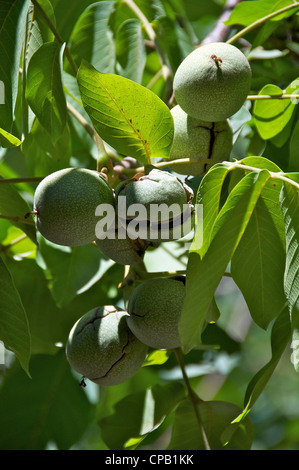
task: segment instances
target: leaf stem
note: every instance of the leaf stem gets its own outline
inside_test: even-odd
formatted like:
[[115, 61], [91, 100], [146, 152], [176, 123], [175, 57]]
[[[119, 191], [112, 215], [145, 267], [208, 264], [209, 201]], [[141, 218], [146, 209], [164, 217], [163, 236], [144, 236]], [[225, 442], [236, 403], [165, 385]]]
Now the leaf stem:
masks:
[[[245, 165], [241, 162], [229, 162], [225, 161], [224, 164], [232, 169], [237, 168], [241, 169], [258, 173], [262, 171], [264, 169], [249, 166]], [[272, 172], [268, 170], [271, 178], [281, 180], [288, 183], [292, 185], [298, 190], [299, 190], [299, 183], [296, 182], [291, 179], [282, 172]]]
[[299, 94], [283, 94], [279, 95], [248, 95], [246, 99], [249, 100], [258, 100], [277, 99], [299, 99]]
[[183, 376], [184, 381], [186, 385], [188, 393], [188, 396], [192, 405], [194, 409], [195, 415], [201, 432], [203, 441], [204, 442], [205, 450], [211, 450], [206, 434], [205, 430], [202, 423], [198, 409], [198, 403], [201, 403], [202, 401], [193, 390], [190, 383], [188, 376], [186, 372], [182, 354], [181, 348], [175, 348], [174, 351]]
[[[56, 39], [61, 45], [65, 43], [65, 42], [50, 19], [41, 6], [38, 2], [37, 0], [31, 0], [32, 4], [38, 9], [40, 13], [43, 17], [49, 28], [53, 33]], [[78, 70], [78, 68], [70, 52], [69, 48], [65, 44], [65, 54], [73, 71], [76, 77]]]
[[226, 41], [227, 44], [231, 44], [233, 43], [251, 31], [265, 22], [280, 14], [290, 10], [294, 8], [299, 8], [299, 3], [294, 3], [269, 14], [257, 20], [248, 26], [244, 28], [237, 33]]
[[[221, 163], [231, 168], [231, 169], [238, 168], [259, 173], [264, 169], [261, 168], [253, 167], [243, 164], [242, 161], [235, 162], [223, 161]], [[269, 171], [271, 179], [276, 179], [281, 180], [290, 184], [296, 187], [299, 191], [299, 183], [295, 182], [284, 173], [282, 172], [273, 172]], [[174, 165], [183, 165], [190, 162], [190, 158], [180, 159], [176, 160], [160, 162], [154, 165], [157, 169], [158, 168], [170, 167]], [[143, 167], [141, 167], [133, 170], [137, 173], [142, 171]], [[200, 163], [200, 162], [196, 162], [192, 161], [192, 164]], [[205, 159], [200, 161], [205, 163]], [[211, 162], [211, 160], [207, 160], [207, 162]], [[219, 163], [220, 162], [214, 162]]]

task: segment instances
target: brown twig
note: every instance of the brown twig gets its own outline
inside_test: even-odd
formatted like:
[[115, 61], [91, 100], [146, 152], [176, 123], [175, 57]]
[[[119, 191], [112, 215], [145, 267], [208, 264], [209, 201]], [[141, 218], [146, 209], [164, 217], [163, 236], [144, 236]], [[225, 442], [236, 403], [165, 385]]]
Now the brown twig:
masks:
[[229, 17], [231, 13], [235, 6], [243, 0], [227, 0], [222, 13], [219, 17], [216, 24], [211, 32], [201, 41], [200, 46], [210, 43], [215, 42], [224, 42], [227, 38], [232, 27], [224, 24], [224, 23]]

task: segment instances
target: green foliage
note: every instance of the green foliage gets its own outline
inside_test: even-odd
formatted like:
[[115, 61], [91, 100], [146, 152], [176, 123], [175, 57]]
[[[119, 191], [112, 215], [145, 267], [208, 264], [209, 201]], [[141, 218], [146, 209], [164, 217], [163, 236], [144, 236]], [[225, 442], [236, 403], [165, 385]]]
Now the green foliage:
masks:
[[0, 75], [2, 80], [5, 80], [5, 101], [1, 100], [0, 113], [1, 128], [9, 132], [12, 130], [13, 122], [13, 111], [16, 103], [18, 88], [19, 65], [22, 47], [22, 42], [25, 34], [26, 16], [29, 4], [29, 0], [24, 1], [20, 0], [11, 2], [8, 0], [2, 1], [0, 17], [0, 42], [6, 51], [3, 55], [0, 66]]
[[[237, 1], [219, 34], [219, 20], [225, 1], [203, 0], [2, 0], [0, 11], [0, 277], [0, 359], [5, 345], [5, 364], [0, 364], [0, 449], [13, 449], [188, 450], [298, 449], [299, 293], [299, 118], [298, 4], [290, 0]], [[183, 239], [160, 243], [132, 241], [133, 257], [124, 257], [129, 246], [114, 239], [109, 249], [101, 251], [101, 242], [72, 247], [54, 244], [39, 233], [33, 211], [36, 187], [45, 177], [65, 168], [84, 168], [101, 172], [111, 194], [155, 168], [176, 176], [194, 192], [193, 204], [197, 203], [196, 230]], [[72, 326], [87, 312], [110, 305], [127, 312], [136, 287], [145, 288], [157, 277], [163, 287], [170, 277], [185, 278], [183, 310], [176, 320], [182, 348], [166, 349], [143, 345], [138, 371], [119, 384], [107, 387], [82, 378], [66, 359], [66, 345]], [[189, 134], [176, 163], [170, 153], [175, 136], [171, 110], [178, 104], [173, 94], [174, 77], [181, 63], [200, 43], [217, 41], [235, 45], [249, 62], [252, 72], [250, 95], [228, 119], [233, 135], [231, 153], [203, 167], [204, 174], [193, 178], [187, 171], [191, 147]], [[168, 301], [162, 287], [148, 291], [145, 319], [152, 306]], [[158, 201], [163, 202], [170, 184], [160, 185]], [[217, 137], [210, 134], [208, 160]], [[77, 216], [78, 198], [70, 205]], [[208, 109], [215, 94], [213, 89], [208, 102]], [[117, 338], [117, 327], [109, 332]]]
[[7, 348], [11, 349], [16, 355], [25, 371], [28, 373], [29, 362], [31, 351], [30, 330], [29, 332], [28, 320], [18, 292], [11, 276], [6, 266], [0, 257], [1, 289], [0, 311], [1, 317], [0, 324], [2, 341], [3, 341]]
[[3, 424], [1, 431], [1, 449], [8, 450], [17, 448], [28, 450], [43, 450], [49, 442], [55, 443], [59, 449], [66, 450], [82, 436], [94, 414], [94, 408], [89, 402], [82, 389], [78, 385], [71, 373], [63, 351], [59, 353], [53, 356], [47, 355], [35, 355], [31, 363], [31, 380], [24, 375], [16, 363], [11, 369], [0, 392], [1, 399], [0, 408], [1, 420]]
[[[256, 100], [253, 111], [256, 126], [260, 135], [263, 139], [267, 140], [279, 135], [286, 127], [291, 119], [295, 108], [295, 101], [287, 100], [280, 100], [277, 104], [276, 100]], [[275, 85], [267, 85], [258, 93], [261, 95], [269, 95], [273, 96], [278, 95], [279, 97], [283, 93], [281, 89]], [[288, 138], [291, 130], [288, 126], [288, 132], [283, 134], [283, 141], [275, 140], [276, 145], [280, 147]], [[285, 92], [291, 94], [294, 90], [295, 86], [292, 82], [287, 88]]]
[[149, 90], [126, 78], [112, 74], [100, 74], [94, 67], [83, 61], [78, 73], [78, 81], [83, 104], [93, 123], [97, 132], [112, 146], [120, 153], [129, 155], [144, 163], [149, 163], [153, 157], [167, 158], [173, 135], [173, 127], [171, 114], [165, 103]]
[[[218, 401], [207, 402], [197, 404], [198, 410], [204, 429], [208, 429], [206, 437], [208, 441], [210, 450], [249, 450], [251, 447], [253, 436], [252, 426], [249, 420], [243, 422], [241, 426], [237, 426], [230, 430], [231, 424], [238, 412], [238, 407], [229, 403]], [[194, 411], [189, 401], [185, 399], [177, 408], [175, 414], [174, 429], [172, 438], [169, 448], [171, 450], [206, 450], [205, 439], [198, 431], [198, 424], [195, 418]]]
[[66, 123], [66, 103], [61, 78], [61, 71], [62, 57], [64, 46], [59, 45], [54, 42], [50, 42], [42, 45], [33, 55], [28, 66], [26, 90], [26, 98], [29, 105], [39, 121], [49, 132], [54, 143], [56, 142], [63, 131]]
[[146, 437], [150, 433], [163, 422], [165, 418], [184, 397], [184, 388], [181, 383], [172, 383], [162, 385], [158, 384], [143, 391], [131, 394], [118, 402], [115, 407], [114, 413], [105, 417], [100, 420], [99, 425], [102, 429], [103, 439], [110, 449], [133, 448], [142, 442]]

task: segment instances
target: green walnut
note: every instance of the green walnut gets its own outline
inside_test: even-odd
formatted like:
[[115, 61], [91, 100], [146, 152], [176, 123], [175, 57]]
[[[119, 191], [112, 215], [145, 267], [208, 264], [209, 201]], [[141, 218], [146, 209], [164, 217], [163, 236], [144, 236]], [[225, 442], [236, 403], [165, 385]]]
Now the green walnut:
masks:
[[149, 346], [156, 349], [172, 349], [180, 346], [180, 339], [178, 326], [185, 296], [185, 284], [183, 276], [174, 278], [157, 278], [146, 281], [135, 288], [129, 300], [128, 307], [129, 318], [127, 316], [127, 322], [129, 327], [138, 339]]
[[126, 265], [134, 265], [143, 261], [144, 255], [151, 242], [138, 238], [134, 239], [130, 238], [124, 229], [124, 237], [120, 236], [120, 232], [117, 227], [115, 230], [111, 229], [107, 231], [107, 237], [102, 239], [97, 239], [96, 243], [99, 249], [107, 256], [114, 261], [119, 264]]
[[115, 385], [125, 381], [135, 374], [139, 369], [143, 363], [147, 352], [147, 346], [138, 340], [129, 329], [126, 321], [127, 313], [113, 306], [101, 306], [88, 312], [77, 321], [71, 330], [66, 346], [66, 355], [69, 362], [73, 369], [95, 383], [106, 386]]
[[[172, 146], [170, 152], [170, 160], [189, 158], [191, 162], [184, 164], [172, 165], [172, 169], [176, 172], [180, 174], [196, 176], [201, 176], [206, 173], [209, 168], [216, 163], [229, 159], [232, 146], [233, 136], [231, 126], [227, 120], [216, 122], [210, 122], [202, 121], [192, 117], [184, 112], [178, 104], [171, 111], [174, 122], [174, 136]], [[211, 163], [205, 161], [210, 159]]]
[[103, 204], [114, 205], [114, 196], [112, 188], [104, 178], [98, 173], [89, 169], [73, 168], [67, 168], [53, 173], [44, 178], [37, 187], [34, 196], [34, 211], [36, 215], [36, 226], [40, 233], [48, 240], [58, 245], [75, 246], [87, 244], [95, 240], [95, 227], [100, 218], [95, 216], [95, 211], [98, 205]]
[[197, 48], [186, 57], [178, 68], [175, 74], [173, 84], [174, 94], [177, 102], [184, 111], [191, 116], [200, 120], [212, 122], [225, 120], [237, 112], [243, 104], [250, 90], [252, 72], [248, 61], [245, 56], [239, 49], [232, 45], [221, 42], [214, 42]]
[[138, 238], [151, 241], [166, 241], [180, 238], [192, 230], [193, 226], [194, 211], [194, 207], [192, 203], [193, 197], [193, 190], [176, 176], [166, 171], [156, 169], [152, 169], [149, 173], [138, 178], [133, 178], [120, 183], [115, 190], [117, 214], [121, 224], [126, 227], [129, 238]]

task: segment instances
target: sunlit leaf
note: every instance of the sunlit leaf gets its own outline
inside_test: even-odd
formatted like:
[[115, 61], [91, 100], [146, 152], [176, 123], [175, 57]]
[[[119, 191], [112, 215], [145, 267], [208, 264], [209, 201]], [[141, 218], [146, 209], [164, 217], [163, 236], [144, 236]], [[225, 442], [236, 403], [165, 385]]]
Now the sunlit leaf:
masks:
[[[267, 327], [270, 321], [278, 315], [286, 301], [283, 285], [285, 258], [285, 240], [283, 216], [280, 208], [279, 197], [282, 184], [278, 181], [270, 180], [265, 186], [253, 212], [247, 227], [232, 259], [231, 270], [233, 278], [243, 294], [252, 317], [257, 324], [263, 328]], [[241, 160], [246, 165], [261, 168], [266, 168], [270, 171], [279, 172], [280, 170], [276, 165], [265, 159], [257, 157], [251, 157]]]
[[[25, 219], [25, 215], [32, 210], [32, 209], [15, 188], [10, 184], [0, 184], [0, 214], [8, 216], [11, 223], [22, 230], [34, 241], [36, 241], [36, 231], [34, 226], [34, 222], [32, 217]], [[29, 224], [28, 221], [31, 221], [32, 225]]]
[[144, 163], [150, 163], [152, 157], [168, 158], [173, 136], [173, 120], [169, 109], [165, 103], [152, 92], [144, 87], [128, 79], [112, 74], [102, 74], [85, 61], [82, 61], [77, 77], [84, 107], [90, 117], [97, 132], [103, 139], [120, 153], [131, 156]]
[[21, 142], [18, 138], [4, 130], [5, 129], [0, 129], [0, 145], [5, 148], [8, 148], [18, 146], [22, 143]]
[[[290, 99], [265, 99], [263, 100], [256, 100], [254, 106], [253, 110], [254, 122], [261, 137], [266, 140], [274, 137], [283, 130], [290, 120], [295, 108], [295, 103]], [[265, 85], [259, 93], [261, 95], [269, 95], [278, 96], [282, 94], [282, 90], [276, 85]], [[286, 93], [291, 92], [288, 89]]]
[[289, 183], [285, 183], [281, 192], [281, 205], [285, 222], [287, 255], [286, 260], [284, 282], [284, 287], [291, 319], [293, 339], [292, 346], [294, 350], [293, 355], [293, 362], [296, 370], [299, 371], [299, 361], [297, 358], [299, 347], [299, 263], [299, 190]]
[[[293, 3], [291, 0], [260, 0], [254, 3], [254, 9], [251, 1], [245, 1], [235, 6], [229, 18], [225, 23], [227, 25], [232, 25], [239, 24], [243, 26], [247, 26], [251, 24], [260, 18], [263, 18], [271, 13], [281, 9]], [[274, 21], [280, 21], [284, 16], [288, 16], [293, 13], [287, 12], [279, 15], [272, 20]]]
[[1, 50], [0, 73], [0, 128], [11, 133], [14, 116], [14, 110], [17, 96], [20, 59], [22, 49], [22, 45], [25, 29], [27, 12], [30, 0], [4, 0], [1, 2], [0, 17], [0, 44]]

